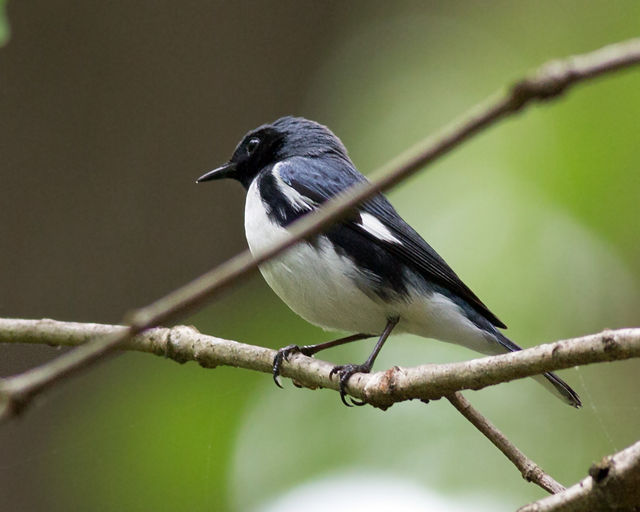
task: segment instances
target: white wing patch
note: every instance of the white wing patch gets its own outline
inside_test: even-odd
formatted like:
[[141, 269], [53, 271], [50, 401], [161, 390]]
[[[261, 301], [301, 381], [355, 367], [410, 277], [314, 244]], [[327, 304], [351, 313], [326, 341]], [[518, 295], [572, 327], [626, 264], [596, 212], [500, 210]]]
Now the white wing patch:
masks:
[[275, 177], [277, 186], [292, 206], [298, 210], [309, 210], [313, 207], [317, 206], [317, 203], [309, 198], [304, 196], [286, 183], [282, 178], [279, 171], [279, 167], [286, 164], [280, 162], [273, 167], [272, 172], [273, 176]]
[[360, 213], [361, 222], [360, 224], [363, 229], [379, 239], [388, 242], [399, 244], [402, 244], [385, 225], [374, 216], [368, 213]]

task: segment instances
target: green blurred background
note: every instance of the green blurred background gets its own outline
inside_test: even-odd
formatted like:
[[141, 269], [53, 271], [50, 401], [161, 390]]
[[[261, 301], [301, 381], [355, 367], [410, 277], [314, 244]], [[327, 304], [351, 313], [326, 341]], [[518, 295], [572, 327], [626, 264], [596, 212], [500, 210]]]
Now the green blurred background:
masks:
[[[225, 160], [246, 130], [286, 114], [303, 115], [329, 125], [343, 140], [357, 166], [366, 174], [490, 94], [548, 59], [583, 52], [640, 34], [639, 1], [345, 2], [280, 1], [266, 2], [32, 0], [5, 4], [11, 35], [0, 51], [0, 146], [3, 207], [0, 258], [0, 316], [115, 323], [132, 307], [142, 306], [243, 249], [243, 191], [235, 182], [195, 186], [194, 178]], [[295, 510], [344, 505], [354, 498], [369, 510], [382, 510], [386, 491], [399, 511], [423, 508], [434, 495], [441, 500], [432, 510], [510, 510], [545, 494], [523, 480], [507, 460], [445, 402], [399, 404], [384, 413], [370, 408], [345, 409], [334, 392], [275, 388], [269, 376], [225, 367], [210, 371], [141, 354], [121, 354], [48, 393], [23, 417], [0, 428], [0, 509], [5, 510], [230, 510]], [[488, 131], [388, 194], [398, 209], [510, 328], [509, 335], [524, 346], [640, 323], [640, 156], [639, 147], [640, 71], [635, 68], [579, 86], [554, 104], [538, 106]], [[468, 394], [468, 398], [535, 461], [566, 485], [583, 477], [590, 463], [639, 439], [638, 361], [628, 361], [561, 372], [583, 397], [583, 410], [567, 408], [534, 383], [523, 381]], [[271, 347], [325, 340], [331, 336], [295, 317], [256, 275], [184, 322], [213, 335]], [[459, 347], [397, 335], [381, 354], [375, 368], [468, 359], [475, 355]], [[59, 352], [47, 347], [1, 346], [0, 374], [12, 374], [52, 358]], [[371, 341], [322, 354], [334, 362], [365, 360]]]

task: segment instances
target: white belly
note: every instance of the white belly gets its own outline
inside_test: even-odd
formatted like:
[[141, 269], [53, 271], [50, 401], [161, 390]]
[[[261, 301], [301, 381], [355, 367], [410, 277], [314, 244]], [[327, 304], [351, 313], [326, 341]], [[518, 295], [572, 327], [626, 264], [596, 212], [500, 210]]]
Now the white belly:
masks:
[[[408, 298], [391, 303], [384, 302], [373, 294], [365, 294], [354, 279], [357, 272], [351, 260], [337, 253], [326, 237], [320, 237], [316, 246], [303, 242], [287, 250], [280, 256], [260, 266], [261, 273], [274, 292], [296, 313], [309, 322], [327, 329], [358, 333], [381, 334], [389, 317], [399, 317], [399, 322], [394, 332], [404, 331], [422, 336], [456, 343], [483, 353], [504, 352], [463, 314], [459, 307], [446, 297], [438, 293], [426, 294], [423, 290], [411, 289]], [[245, 231], [250, 250], [254, 253], [261, 250], [287, 235], [287, 230], [272, 222], [268, 217], [254, 181], [248, 190], [245, 209]]]

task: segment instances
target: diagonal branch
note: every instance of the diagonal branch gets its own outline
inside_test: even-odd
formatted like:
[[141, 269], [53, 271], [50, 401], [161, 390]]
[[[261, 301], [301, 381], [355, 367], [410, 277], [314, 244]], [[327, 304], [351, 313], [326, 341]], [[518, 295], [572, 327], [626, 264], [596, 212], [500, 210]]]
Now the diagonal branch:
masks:
[[556, 97], [577, 83], [640, 63], [640, 39], [633, 39], [602, 48], [593, 52], [548, 63], [504, 92], [499, 93], [473, 108], [464, 116], [439, 132], [396, 158], [378, 171], [371, 183], [353, 187], [312, 214], [306, 216], [291, 226], [291, 236], [252, 256], [246, 251], [148, 306], [132, 312], [124, 319], [128, 327], [108, 336], [98, 338], [43, 365], [16, 376], [4, 380], [1, 385], [3, 389], [12, 389], [12, 407], [14, 411], [22, 410], [35, 396], [57, 382], [96, 362], [137, 334], [151, 327], [180, 318], [241, 278], [256, 270], [259, 264], [275, 256], [301, 240], [311, 237], [346, 215], [348, 211], [380, 191], [386, 190], [503, 118], [518, 112], [531, 103]]
[[542, 470], [537, 464], [530, 459], [510, 441], [488, 420], [475, 409], [463, 396], [459, 391], [446, 397], [453, 406], [499, 449], [520, 471], [525, 480], [532, 482], [546, 490], [551, 494], [555, 494], [565, 490], [565, 488]]

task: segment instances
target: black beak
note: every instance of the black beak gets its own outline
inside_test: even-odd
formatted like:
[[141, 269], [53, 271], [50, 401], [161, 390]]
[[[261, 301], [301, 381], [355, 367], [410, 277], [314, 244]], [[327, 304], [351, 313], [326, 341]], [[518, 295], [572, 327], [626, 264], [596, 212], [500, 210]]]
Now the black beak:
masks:
[[225, 178], [232, 177], [236, 170], [236, 163], [229, 162], [220, 167], [210, 171], [199, 177], [196, 181], [197, 184], [202, 182], [221, 179]]

